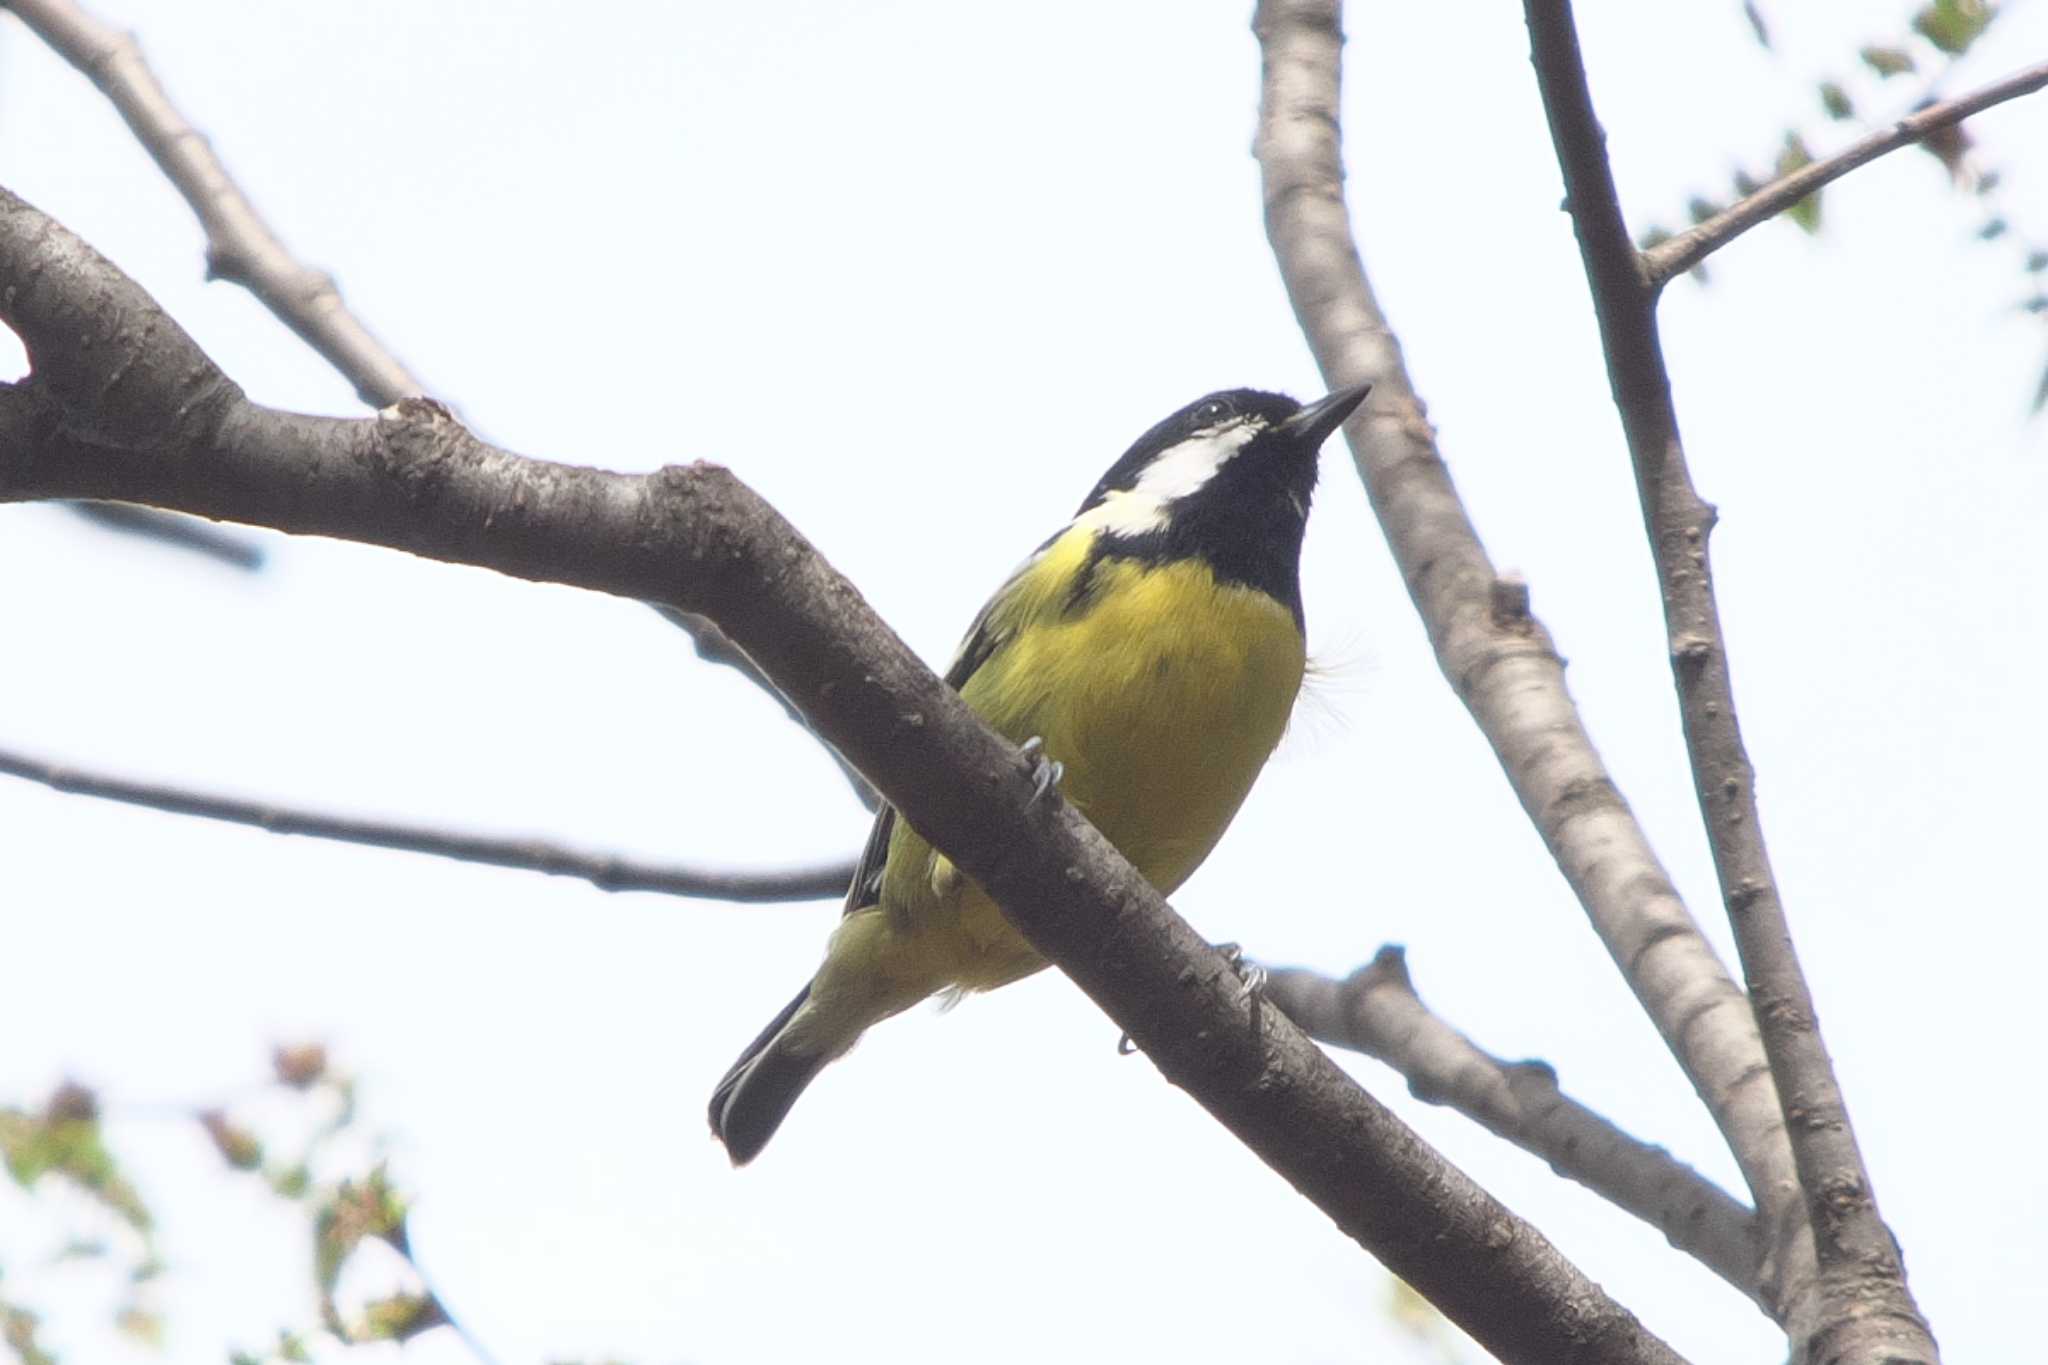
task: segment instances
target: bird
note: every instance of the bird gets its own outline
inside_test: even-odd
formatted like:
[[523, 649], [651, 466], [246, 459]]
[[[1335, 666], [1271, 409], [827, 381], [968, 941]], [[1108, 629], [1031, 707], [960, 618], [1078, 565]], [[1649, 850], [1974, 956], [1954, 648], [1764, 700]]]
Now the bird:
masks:
[[[1304, 676], [1307, 649], [1298, 564], [1323, 442], [1361, 406], [1370, 386], [1359, 382], [1306, 405], [1282, 394], [1240, 388], [1207, 394], [1152, 426], [1101, 477], [1068, 524], [1040, 545], [993, 595], [972, 623], [944, 679], [982, 720], [1024, 750], [1038, 775], [1040, 797], [1052, 783], [1164, 895], [1176, 890], [1216, 846], [1284, 732]], [[758, 1156], [809, 1083], [874, 1024], [937, 994], [950, 1000], [1017, 981], [1047, 966], [989, 897], [885, 803], [876, 815], [821, 967], [719, 1080], [709, 1106], [710, 1128], [736, 1167]]]

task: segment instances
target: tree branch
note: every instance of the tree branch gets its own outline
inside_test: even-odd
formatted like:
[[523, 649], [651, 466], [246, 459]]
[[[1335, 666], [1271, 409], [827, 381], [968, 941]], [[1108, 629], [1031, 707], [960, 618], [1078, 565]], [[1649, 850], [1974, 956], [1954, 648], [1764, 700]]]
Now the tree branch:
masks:
[[1974, 92], [1923, 108], [1829, 156], [1784, 175], [1695, 226], [1674, 235], [1641, 253], [1642, 270], [1654, 289], [1689, 270], [1736, 237], [1852, 171], [1892, 151], [1920, 141], [1989, 108], [2048, 86], [2048, 61], [2022, 69]]
[[1562, 1094], [1553, 1068], [1539, 1061], [1508, 1063], [1490, 1055], [1429, 1010], [1415, 992], [1400, 948], [1389, 946], [1342, 982], [1297, 968], [1270, 971], [1267, 996], [1314, 1039], [1374, 1056], [1404, 1075], [1416, 1099], [1449, 1106], [1661, 1231], [1674, 1247], [1698, 1260], [1760, 1306], [1758, 1240], [1752, 1211], [1660, 1147], [1638, 1141], [1595, 1112]]
[[[105, 94], [198, 217], [207, 236], [209, 275], [242, 285], [354, 385], [364, 403], [376, 409], [426, 390], [346, 306], [330, 277], [297, 261], [270, 229], [212, 151], [209, 140], [184, 119], [153, 74], [133, 37], [102, 23], [69, 0], [0, 0]], [[226, 559], [236, 542], [183, 520], [136, 507], [101, 511], [97, 504], [80, 504], [81, 513], [122, 529], [200, 550], [211, 536]], [[703, 632], [704, 619], [663, 610], [666, 618], [693, 636], [700, 659], [733, 667], [773, 697], [800, 726], [803, 720], [740, 653]], [[856, 770], [826, 746], [864, 807], [874, 810], [878, 799]]]
[[[775, 701], [790, 721], [816, 739], [841, 772], [857, 800], [871, 812], [879, 808], [879, 797], [855, 767], [813, 731], [804, 716], [774, 685], [730, 638], [709, 617], [680, 611], [657, 603], [650, 604], [659, 615], [689, 635], [699, 659], [712, 664], [730, 668]], [[851, 866], [844, 880], [851, 880]]]
[[634, 476], [526, 459], [476, 441], [438, 403], [408, 399], [367, 420], [312, 417], [255, 406], [135, 284], [67, 231], [11, 195], [0, 194], [0, 317], [25, 340], [34, 368], [28, 383], [0, 388], [0, 498], [106, 496], [310, 534], [333, 535], [707, 614], [914, 825], [994, 898], [1037, 949], [1068, 973], [1161, 1069], [1343, 1229], [1504, 1361], [1673, 1363], [1678, 1357], [1526, 1225], [1424, 1144], [1276, 1011], [1267, 1022], [1233, 971], [1063, 799], [1039, 799], [1027, 761], [930, 672], [793, 528], [728, 471], [705, 463]]
[[1655, 318], [1657, 286], [1629, 239], [1578, 47], [1569, 0], [1524, 0], [1533, 60], [1600, 329], [1602, 345], [1657, 567], [1688, 755], [1718, 877], [1778, 1091], [1816, 1245], [1820, 1312], [1808, 1335], [1793, 1334], [1802, 1360], [1893, 1365], [1938, 1360], [1936, 1347], [1907, 1287], [1895, 1243], [1881, 1217], [1821, 1035], [1768, 859], [1754, 792], [1754, 775], [1741, 740], [1707, 552], [1715, 512], [1698, 497], [1688, 473]]
[[842, 896], [854, 870], [850, 861], [759, 873], [651, 864], [614, 855], [588, 852], [537, 839], [502, 838], [297, 809], [84, 771], [0, 748], [0, 772], [59, 790], [164, 811], [251, 826], [277, 834], [308, 836], [586, 880], [604, 891], [640, 891], [750, 903], [782, 903]]
[[133, 37], [106, 25], [69, 0], [0, 0], [50, 47], [92, 81], [115, 108], [197, 216], [207, 237], [207, 275], [242, 285], [351, 382], [360, 398], [374, 409], [426, 390], [345, 305], [332, 278], [297, 261], [254, 208], [213, 152], [209, 141], [182, 116], [150, 69]]
[[1267, 228], [1291, 302], [1324, 376], [1333, 385], [1371, 378], [1374, 394], [1347, 428], [1358, 470], [1445, 675], [1498, 756], [1509, 781], [1602, 941], [1729, 1142], [1776, 1251], [1766, 1272], [1781, 1281], [1811, 1263], [1811, 1251], [1799, 1252], [1804, 1219], [1777, 1099], [1750, 1009], [1677, 893], [1590, 739], [1569, 692], [1549, 633], [1529, 611], [1527, 586], [1496, 573], [1463, 507], [1359, 257], [1344, 200], [1338, 110], [1340, 27], [1337, 0], [1262, 0], [1254, 23], [1265, 57], [1259, 140]]
[[68, 504], [70, 510], [87, 520], [120, 532], [197, 554], [238, 570], [251, 571], [261, 568], [266, 557], [261, 547], [246, 539], [192, 518], [122, 503], [81, 501]]

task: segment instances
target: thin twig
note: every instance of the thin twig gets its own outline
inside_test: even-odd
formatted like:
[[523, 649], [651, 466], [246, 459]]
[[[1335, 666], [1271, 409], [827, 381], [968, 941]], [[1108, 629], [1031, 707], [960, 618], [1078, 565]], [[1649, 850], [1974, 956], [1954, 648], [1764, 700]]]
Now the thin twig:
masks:
[[0, 0], [46, 43], [102, 91], [198, 217], [206, 236], [208, 275], [242, 285], [348, 379], [365, 404], [377, 409], [426, 390], [344, 304], [331, 277], [296, 260], [232, 179], [204, 136], [185, 119], [153, 74], [133, 37], [103, 23], [69, 0]]
[[259, 545], [241, 536], [220, 529], [202, 520], [121, 503], [82, 501], [67, 504], [70, 510], [83, 518], [124, 533], [196, 554], [244, 572], [260, 569], [266, 560], [265, 552]]
[[582, 879], [605, 891], [643, 891], [746, 903], [786, 903], [841, 896], [853, 873], [850, 861], [763, 872], [727, 871], [646, 863], [611, 854], [585, 852], [542, 840], [483, 836], [430, 827], [354, 818], [148, 783], [85, 771], [0, 749], [0, 772], [64, 792], [259, 828], [275, 834], [300, 835]]
[[815, 738], [838, 768], [858, 801], [871, 812], [878, 808], [880, 799], [872, 787], [850, 763], [812, 730], [801, 711], [790, 702], [731, 639], [709, 617], [677, 610], [654, 602], [651, 606], [657, 613], [690, 636], [697, 655], [703, 661], [732, 669], [776, 702], [789, 720]]
[[1662, 1232], [1675, 1248], [1695, 1258], [1746, 1296], [1759, 1299], [1758, 1242], [1752, 1211], [1663, 1148], [1636, 1140], [1604, 1117], [1562, 1093], [1553, 1068], [1539, 1061], [1505, 1062], [1489, 1054], [1428, 1009], [1414, 990], [1400, 947], [1383, 947], [1371, 962], [1342, 980], [1299, 969], [1272, 969], [1265, 988], [1269, 999], [1314, 1039], [1371, 1055], [1402, 1074], [1415, 1098], [1453, 1108]]
[[1784, 1114], [1817, 1250], [1819, 1318], [1794, 1330], [1796, 1355], [1811, 1361], [1897, 1365], [1938, 1360], [1936, 1345], [1908, 1290], [1895, 1243], [1882, 1219], [1820, 1031], [1768, 858], [1754, 791], [1754, 775], [1741, 738], [1707, 552], [1715, 512], [1698, 497], [1689, 475], [1655, 319], [1657, 289], [1630, 240], [1587, 83], [1569, 0], [1524, 0], [1533, 60], [1600, 329], [1602, 346], [1658, 571], [1686, 744], [1712, 855]]
[[[359, 541], [710, 615], [827, 739], [858, 765], [903, 817], [991, 896], [1028, 942], [1098, 1003], [1160, 1069], [1359, 1244], [1509, 1365], [1674, 1365], [1680, 1358], [1551, 1244], [1424, 1143], [1276, 1010], [1268, 1021], [1230, 962], [1204, 941], [1068, 802], [1038, 791], [1026, 759], [924, 666], [790, 524], [726, 469], [702, 463], [635, 475], [527, 459], [477, 441], [438, 403], [408, 399], [367, 420], [309, 416], [254, 404], [133, 281], [55, 221], [0, 190], [0, 320], [22, 336], [36, 365], [27, 383], [0, 386], [0, 499], [96, 496]], [[1242, 1234], [1223, 1214], [1214, 1220], [1219, 1245], [1237, 1248]]]
[[[1347, 427], [1356, 465], [1445, 675], [1491, 744], [1511, 784], [1607, 949], [1728, 1140], [1776, 1249], [1794, 1247], [1804, 1221], [1779, 1105], [1747, 1002], [1703, 936], [1602, 761], [1566, 688], [1562, 666], [1547, 631], [1529, 611], [1527, 586], [1496, 573], [1462, 504], [1358, 254], [1343, 194], [1338, 93], [1341, 32], [1337, 0], [1263, 0], [1253, 23], [1263, 48], [1265, 78], [1257, 153], [1262, 172], [1267, 228], [1290, 299], [1323, 374], [1332, 385], [1372, 378], [1374, 395]], [[1787, 1270], [1783, 1253], [1768, 1268], [1775, 1275]]]
[[1741, 234], [1857, 168], [1992, 107], [2048, 86], [2048, 61], [2022, 69], [1973, 92], [1923, 108], [1825, 158], [1810, 163], [1776, 179], [1704, 221], [1641, 252], [1642, 270], [1655, 287], [1697, 266], [1706, 257]]

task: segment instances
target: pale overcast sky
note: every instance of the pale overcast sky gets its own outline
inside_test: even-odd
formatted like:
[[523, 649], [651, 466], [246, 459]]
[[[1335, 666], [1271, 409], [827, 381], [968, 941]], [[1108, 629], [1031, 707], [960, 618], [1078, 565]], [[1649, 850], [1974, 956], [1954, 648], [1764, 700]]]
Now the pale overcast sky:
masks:
[[[1222, 385], [1320, 391], [1263, 241], [1251, 141], [1258, 69], [1247, 2], [611, 4], [95, 0], [140, 36], [163, 79], [279, 229], [479, 431], [526, 453], [634, 470], [701, 457], [728, 463], [791, 517], [926, 657], [942, 662], [980, 601], [1139, 431], [1182, 402]], [[735, 1174], [703, 1130], [703, 1101], [730, 1059], [810, 972], [837, 908], [700, 904], [206, 825], [0, 782], [0, 1103], [33, 1103], [67, 1075], [103, 1091], [119, 1148], [162, 1218], [171, 1362], [210, 1362], [308, 1316], [302, 1243], [161, 1109], [246, 1088], [276, 1039], [323, 1038], [351, 1071], [416, 1208], [414, 1242], [441, 1295], [502, 1363], [616, 1356], [640, 1362], [1430, 1359], [1387, 1320], [1385, 1274], [1115, 1039], [1118, 1031], [1057, 975], [883, 1027], [814, 1088], [760, 1163]], [[1778, 872], [1882, 1202], [1950, 1359], [2016, 1360], [2044, 1261], [2036, 1004], [2048, 929], [2040, 880], [2043, 428], [2024, 419], [2048, 338], [2023, 315], [2019, 248], [1973, 241], [1979, 218], [1925, 155], [1902, 152], [1829, 191], [1823, 238], [1769, 224], [1715, 259], [1713, 288], [1674, 287], [1662, 315], [1696, 479], [1723, 514], [1714, 550], [1736, 682]], [[30, 507], [0, 509], [0, 742], [73, 762], [273, 798], [727, 865], [777, 865], [851, 853], [865, 820], [814, 745], [642, 607], [361, 548], [263, 535], [271, 567], [250, 578]], [[1351, 198], [1363, 250], [1493, 557], [1527, 575], [1608, 763], [1715, 942], [1727, 942], [1684, 765], [1650, 566], [1525, 47], [1510, 6], [1354, 6], [1345, 111]], [[1490, 1050], [1553, 1063], [1569, 1092], [1740, 1190], [1711, 1125], [1614, 972], [1435, 665], [1346, 460], [1333, 445], [1303, 567], [1312, 647], [1333, 673], [1179, 910], [1263, 960], [1344, 972], [1399, 941], [1426, 999]], [[1909, 4], [1767, 4], [1781, 43], [1760, 52], [1735, 3], [1686, 8], [1601, 1], [1580, 7], [1593, 84], [1632, 221], [1672, 220], [1743, 161], [1760, 168], [1831, 72], [1879, 111], [1904, 96], [1855, 77], [1854, 48], [1902, 31]], [[11, 22], [0, 25], [0, 181], [72, 226], [141, 280], [259, 400], [358, 413], [349, 388], [237, 288], [202, 284], [199, 230], [92, 88]], [[1651, 1232], [1354, 1057], [1358, 1076], [1697, 1362], [1777, 1359], [1777, 1330]], [[156, 1359], [91, 1335], [87, 1277], [34, 1269], [44, 1225], [0, 1191], [9, 1295], [45, 1284], [73, 1359]], [[2036, 100], [1974, 124], [2026, 230], [2048, 237], [2048, 105]], [[2048, 51], [2042, 7], [2014, 6], [1949, 86], [1959, 91]], [[468, 1358], [438, 1332], [402, 1353], [420, 1363]]]

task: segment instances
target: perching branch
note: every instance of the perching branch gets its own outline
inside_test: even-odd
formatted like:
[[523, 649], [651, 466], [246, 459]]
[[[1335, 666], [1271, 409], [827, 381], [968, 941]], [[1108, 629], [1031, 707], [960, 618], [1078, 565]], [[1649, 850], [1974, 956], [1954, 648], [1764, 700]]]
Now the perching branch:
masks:
[[1715, 512], [1697, 496], [1688, 471], [1655, 319], [1657, 287], [1630, 241], [1592, 103], [1568, 0], [1524, 0], [1535, 70], [1593, 300], [1613, 395], [1619, 411], [1658, 572], [1686, 744], [1710, 847], [1783, 1112], [1817, 1248], [1819, 1319], [1794, 1325], [1796, 1354], [1818, 1365], [1902, 1365], [1939, 1360], [1935, 1343], [1908, 1290], [1896, 1245], [1882, 1219], [1820, 1031], [1767, 855], [1754, 789], [1754, 775], [1742, 742], [1707, 554]]
[[1374, 395], [1347, 426], [1356, 464], [1444, 673], [1497, 754], [1508, 779], [1606, 947], [1729, 1142], [1775, 1249], [1774, 1278], [1786, 1275], [1804, 1222], [1783, 1122], [1750, 1008], [1701, 933], [1602, 762], [1565, 686], [1563, 666], [1543, 625], [1529, 613], [1527, 587], [1496, 573], [1465, 512], [1359, 258], [1343, 196], [1338, 93], [1341, 32], [1337, 0], [1262, 0], [1254, 24], [1265, 57], [1258, 153], [1262, 174], [1267, 228], [1290, 299], [1325, 378], [1334, 385], [1372, 378]]
[[330, 276], [297, 262], [238, 187], [203, 135], [184, 118], [149, 68], [135, 39], [97, 20], [70, 0], [0, 0], [46, 43], [102, 91], [198, 217], [206, 236], [208, 276], [242, 285], [349, 380], [364, 403], [376, 409], [426, 390], [346, 306]]
[[[23, 338], [35, 367], [27, 383], [0, 387], [0, 498], [110, 497], [304, 533], [336, 536], [707, 614], [900, 811], [1003, 907], [1031, 943], [1093, 997], [1160, 1068], [1342, 1228], [1497, 1356], [1508, 1362], [1676, 1362], [1677, 1356], [1525, 1224], [1418, 1139], [1276, 1011], [1266, 1017], [1232, 970], [1064, 800], [1038, 797], [1027, 762], [919, 662], [793, 528], [728, 471], [705, 463], [634, 476], [527, 459], [476, 441], [436, 403], [409, 399], [368, 420], [313, 417], [254, 405], [136, 285], [70, 233], [12, 195], [0, 193], [0, 317]], [[1219, 1238], [1237, 1236], [1219, 1211]]]
[[1989, 108], [2048, 86], [2048, 61], [2021, 70], [1973, 92], [1923, 108], [1821, 160], [1814, 161], [1775, 180], [1686, 231], [1676, 234], [1641, 252], [1641, 269], [1654, 289], [1698, 265], [1706, 257], [1752, 227], [1772, 217], [1844, 175], [1896, 149], [1908, 146]]
[[850, 861], [766, 872], [725, 871], [654, 864], [613, 855], [581, 851], [543, 840], [494, 837], [304, 810], [93, 773], [0, 749], [0, 772], [70, 793], [260, 828], [272, 833], [315, 837], [586, 880], [605, 891], [645, 891], [746, 903], [782, 903], [842, 896], [853, 872]]
[[1400, 948], [1382, 948], [1371, 963], [1340, 981], [1296, 968], [1269, 972], [1268, 997], [1313, 1039], [1371, 1055], [1404, 1075], [1415, 1098], [1455, 1109], [1626, 1211], [1661, 1230], [1674, 1247], [1694, 1257], [1760, 1306], [1757, 1229], [1751, 1211], [1662, 1148], [1641, 1142], [1561, 1091], [1552, 1067], [1537, 1061], [1508, 1063], [1490, 1055], [1429, 1010], [1416, 994]]

